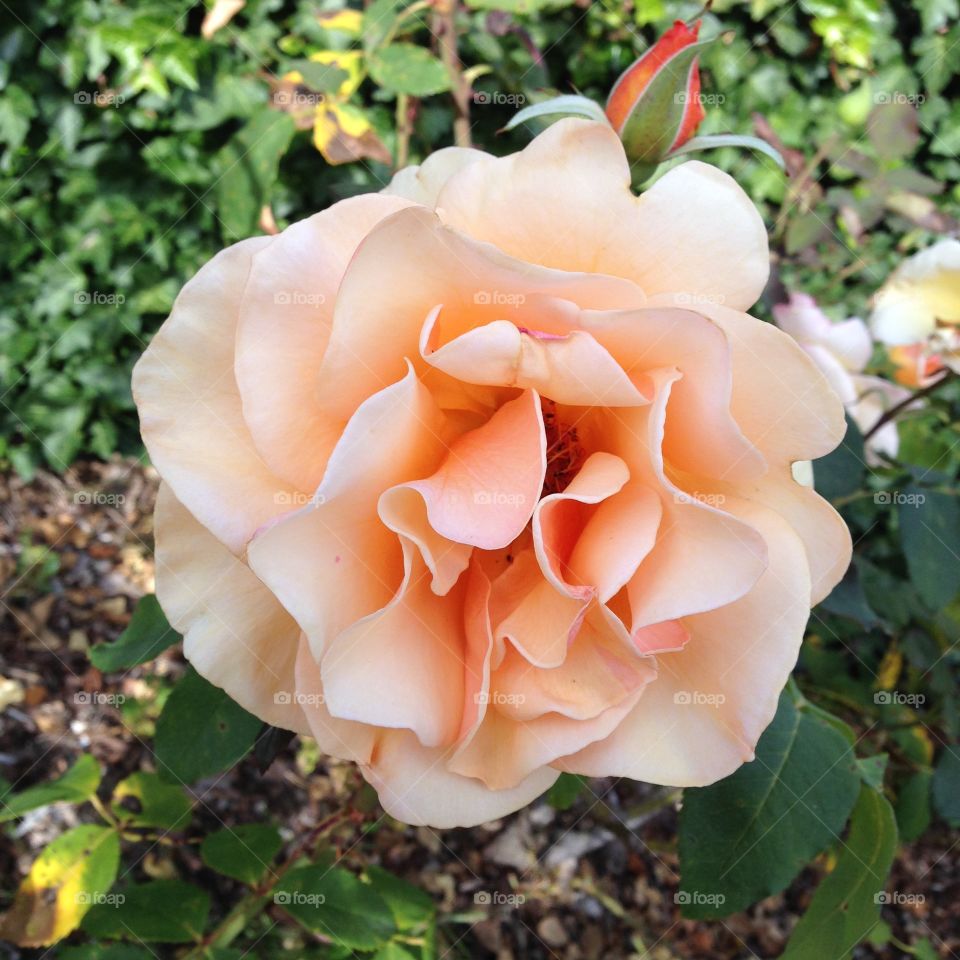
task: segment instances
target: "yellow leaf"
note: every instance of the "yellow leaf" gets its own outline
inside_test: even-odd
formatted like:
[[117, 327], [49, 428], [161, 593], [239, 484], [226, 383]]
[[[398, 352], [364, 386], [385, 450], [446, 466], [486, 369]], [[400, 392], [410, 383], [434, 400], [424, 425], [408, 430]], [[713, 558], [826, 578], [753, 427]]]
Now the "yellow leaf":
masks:
[[895, 647], [890, 647], [886, 652], [881, 662], [876, 679], [876, 690], [890, 690], [894, 688], [900, 676], [903, 664], [903, 654]]
[[61, 940], [78, 927], [85, 913], [106, 894], [115, 880], [119, 864], [120, 849], [118, 835], [112, 828], [93, 825], [84, 825], [69, 830], [49, 844], [37, 858], [16, 894], [12, 907], [0, 920], [0, 936], [24, 947], [45, 947]]
[[[364, 78], [363, 57], [362, 51], [346, 51], [324, 50], [311, 53], [308, 59], [326, 65], [332, 65], [347, 72], [348, 77], [332, 95], [338, 99], [346, 100], [358, 89]], [[294, 82], [303, 82], [301, 78]]]
[[329, 164], [336, 165], [367, 157], [385, 163], [391, 163], [390, 153], [376, 134], [363, 111], [358, 108], [343, 103], [329, 102], [318, 105], [316, 111], [314, 125], [314, 144]]
[[320, 26], [327, 30], [338, 30], [353, 36], [359, 36], [362, 30], [363, 20], [363, 13], [357, 10], [346, 8], [322, 12], [317, 17]]

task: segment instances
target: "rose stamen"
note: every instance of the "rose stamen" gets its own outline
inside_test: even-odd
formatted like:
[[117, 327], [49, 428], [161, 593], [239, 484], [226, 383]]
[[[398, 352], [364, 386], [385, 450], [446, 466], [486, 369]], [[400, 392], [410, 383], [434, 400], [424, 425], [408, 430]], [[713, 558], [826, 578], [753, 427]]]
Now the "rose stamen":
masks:
[[554, 401], [542, 397], [541, 407], [547, 444], [546, 458], [547, 462], [541, 497], [561, 492], [567, 487], [579, 470], [585, 458], [585, 452], [580, 443], [576, 425], [567, 425], [561, 420]]

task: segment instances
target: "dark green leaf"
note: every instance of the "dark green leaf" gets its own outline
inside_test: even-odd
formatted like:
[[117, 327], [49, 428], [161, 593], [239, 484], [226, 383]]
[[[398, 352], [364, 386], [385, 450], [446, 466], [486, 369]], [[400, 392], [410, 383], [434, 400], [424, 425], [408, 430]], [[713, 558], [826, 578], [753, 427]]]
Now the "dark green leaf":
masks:
[[269, 869], [282, 845], [282, 840], [276, 828], [268, 824], [247, 824], [234, 827], [228, 827], [208, 835], [204, 840], [200, 849], [201, 857], [206, 865], [217, 872], [234, 878], [251, 886], [258, 884]]
[[229, 239], [247, 237], [254, 231], [262, 208], [269, 200], [270, 192], [277, 176], [279, 160], [286, 151], [295, 131], [295, 122], [288, 113], [270, 110], [261, 110], [226, 145], [217, 156], [221, 173], [216, 186], [217, 210], [225, 236]]
[[140, 600], [127, 627], [114, 642], [93, 647], [90, 652], [90, 661], [99, 669], [106, 672], [126, 669], [153, 659], [170, 646], [180, 641], [181, 637], [169, 624], [154, 594], [148, 595]]
[[758, 742], [755, 760], [744, 765], [733, 775], [709, 787], [685, 790], [679, 825], [681, 879], [680, 902], [685, 916], [698, 918], [728, 915], [785, 888], [803, 867], [840, 834], [857, 796], [860, 779], [852, 749], [846, 738], [814, 712], [796, 707], [787, 691], [781, 697], [776, 717]]
[[396, 930], [392, 912], [386, 901], [374, 890], [343, 869], [322, 864], [315, 864], [290, 871], [275, 888], [274, 901], [308, 929], [330, 938], [336, 943], [354, 950], [373, 950], [387, 942]]
[[931, 608], [938, 609], [951, 602], [960, 588], [960, 503], [955, 496], [910, 485], [905, 489], [898, 515], [903, 549], [906, 557], [911, 580], [920, 596]]
[[834, 500], [857, 492], [862, 488], [866, 469], [864, 447], [862, 435], [856, 425], [848, 416], [846, 434], [838, 447], [827, 456], [814, 461], [814, 483], [816, 491], [829, 500]]
[[569, 809], [582, 792], [586, 782], [586, 778], [573, 774], [561, 773], [560, 777], [553, 784], [546, 795], [547, 802], [555, 809], [562, 811]]
[[261, 726], [261, 721], [236, 704], [224, 691], [206, 681], [191, 668], [170, 694], [157, 721], [155, 747], [160, 775], [169, 781], [189, 784], [229, 768], [249, 751]]
[[142, 884], [129, 886], [119, 891], [116, 903], [104, 903], [94, 906], [84, 918], [83, 927], [91, 936], [115, 939], [128, 939], [145, 942], [189, 943], [199, 940], [206, 924], [210, 905], [209, 895], [203, 890], [178, 880], [156, 880]]
[[953, 827], [960, 826], [960, 752], [957, 743], [949, 743], [941, 755], [935, 771], [933, 782], [933, 801], [938, 814]]
[[912, 842], [921, 836], [930, 824], [931, 819], [930, 798], [933, 775], [931, 771], [923, 770], [909, 775], [900, 787], [896, 801], [895, 810], [899, 835], [904, 842]]

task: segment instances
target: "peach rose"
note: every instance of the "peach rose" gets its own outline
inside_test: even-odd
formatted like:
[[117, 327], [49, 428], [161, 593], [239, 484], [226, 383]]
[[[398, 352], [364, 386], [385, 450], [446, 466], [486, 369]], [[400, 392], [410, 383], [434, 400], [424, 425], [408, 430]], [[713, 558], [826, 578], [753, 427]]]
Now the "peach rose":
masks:
[[198, 671], [268, 722], [314, 736], [325, 753], [356, 762], [392, 816], [440, 827], [480, 823], [516, 810], [544, 791], [562, 771], [681, 785], [708, 785], [750, 759], [797, 657], [809, 610], [841, 578], [851, 554], [848, 531], [831, 506], [791, 477], [792, 462], [823, 456], [844, 434], [843, 407], [824, 377], [790, 336], [743, 313], [757, 299], [769, 272], [762, 218], [730, 176], [697, 161], [679, 165], [637, 198], [622, 145], [608, 125], [569, 118], [552, 126], [518, 154], [499, 159], [471, 149], [445, 149], [397, 175], [383, 193], [349, 198], [273, 237], [252, 238], [222, 251], [189, 282], [135, 370], [134, 387], [146, 446], [163, 479], [156, 516], [158, 597]]

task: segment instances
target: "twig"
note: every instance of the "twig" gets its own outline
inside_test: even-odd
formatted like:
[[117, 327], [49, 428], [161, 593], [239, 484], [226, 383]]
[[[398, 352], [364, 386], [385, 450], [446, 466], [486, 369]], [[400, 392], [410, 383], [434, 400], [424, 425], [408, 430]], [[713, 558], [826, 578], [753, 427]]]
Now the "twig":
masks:
[[471, 147], [470, 100], [470, 85], [464, 78], [457, 48], [456, 7], [456, 0], [438, 0], [436, 7], [434, 34], [438, 37], [440, 55], [450, 77], [452, 87], [451, 92], [455, 107], [453, 126], [455, 144], [460, 147]]
[[929, 395], [946, 382], [952, 379], [955, 375], [952, 370], [946, 369], [938, 379], [921, 390], [914, 392], [911, 396], [889, 408], [863, 436], [864, 442], [872, 436], [883, 426], [894, 419], [897, 415], [917, 401]]

